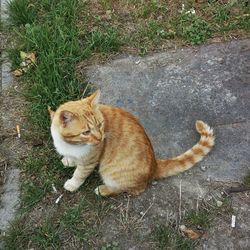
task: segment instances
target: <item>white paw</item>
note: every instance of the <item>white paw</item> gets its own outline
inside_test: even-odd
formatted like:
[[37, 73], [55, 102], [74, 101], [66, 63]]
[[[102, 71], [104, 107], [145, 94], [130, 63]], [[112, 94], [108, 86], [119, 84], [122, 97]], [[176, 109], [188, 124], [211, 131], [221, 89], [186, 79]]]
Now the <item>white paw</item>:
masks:
[[97, 187], [97, 189], [96, 187], [94, 191], [96, 195], [100, 196], [101, 195], [99, 191], [99, 187]]
[[73, 192], [75, 191], [80, 187], [81, 183], [79, 183], [73, 179], [69, 179], [65, 182], [64, 187], [67, 191]]
[[63, 158], [61, 161], [65, 167], [72, 167], [76, 166], [75, 162], [70, 158], [64, 157]]

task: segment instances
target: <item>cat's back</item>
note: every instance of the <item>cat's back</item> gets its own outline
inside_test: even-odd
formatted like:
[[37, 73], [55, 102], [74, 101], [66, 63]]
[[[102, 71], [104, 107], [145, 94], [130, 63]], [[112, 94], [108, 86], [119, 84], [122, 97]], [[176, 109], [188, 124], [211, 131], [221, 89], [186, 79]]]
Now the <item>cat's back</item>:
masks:
[[134, 131], [134, 134], [139, 133], [145, 133], [144, 129], [136, 117], [124, 109], [116, 107], [105, 105], [99, 105], [99, 108], [103, 115], [105, 124], [105, 130], [107, 131], [114, 130], [118, 131], [129, 132]]
[[140, 150], [150, 151], [150, 155], [153, 151], [152, 146], [150, 141], [143, 127], [140, 123], [137, 118], [127, 111], [121, 108], [104, 105], [100, 105], [99, 108], [102, 113], [104, 118], [105, 134], [106, 141], [110, 144], [115, 147], [117, 146], [120, 149], [125, 150], [129, 148], [140, 148]]
[[[100, 172], [102, 176], [109, 173], [109, 171], [113, 172], [113, 166], [118, 167], [118, 172], [123, 171], [128, 171], [132, 176], [139, 176], [143, 179], [142, 183], [146, 183], [151, 178], [153, 169], [156, 164], [154, 153], [151, 143], [143, 127], [137, 119], [130, 113], [123, 109], [115, 107], [103, 105], [100, 105], [100, 110], [104, 118], [105, 142], [104, 150], [102, 156], [100, 163]], [[141, 181], [136, 178], [137, 182]]]

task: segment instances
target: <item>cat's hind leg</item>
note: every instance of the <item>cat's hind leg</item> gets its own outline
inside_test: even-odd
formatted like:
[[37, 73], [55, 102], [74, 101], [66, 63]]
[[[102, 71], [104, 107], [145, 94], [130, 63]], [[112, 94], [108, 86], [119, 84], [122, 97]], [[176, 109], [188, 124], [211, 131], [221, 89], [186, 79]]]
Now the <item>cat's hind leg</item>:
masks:
[[102, 175], [102, 177], [104, 184], [99, 186], [95, 189], [95, 193], [98, 195], [105, 196], [111, 196], [119, 194], [124, 192], [129, 193], [134, 195], [138, 195], [144, 191], [147, 185], [147, 182], [143, 181], [144, 182], [141, 182], [141, 178], [130, 176], [130, 177], [118, 174], [119, 175], [113, 174], [115, 175]]
[[111, 187], [109, 187], [105, 185], [99, 185], [94, 191], [96, 194], [104, 197], [109, 196], [117, 195], [124, 192], [129, 193], [133, 195], [138, 195], [145, 191], [146, 186], [140, 187], [124, 189], [115, 189]]
[[116, 195], [122, 192], [123, 191], [119, 189], [115, 189], [111, 187], [109, 187], [105, 185], [101, 185], [97, 187], [94, 191], [96, 194], [104, 197], [107, 196], [111, 196]]

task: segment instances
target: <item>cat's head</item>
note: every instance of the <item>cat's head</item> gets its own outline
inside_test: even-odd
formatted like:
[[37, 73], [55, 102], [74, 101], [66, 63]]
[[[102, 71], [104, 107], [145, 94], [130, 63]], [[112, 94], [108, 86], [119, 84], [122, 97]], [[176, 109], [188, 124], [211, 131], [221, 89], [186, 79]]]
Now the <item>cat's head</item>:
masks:
[[56, 129], [60, 134], [63, 140], [71, 144], [82, 144], [95, 145], [100, 143], [104, 138], [104, 119], [98, 107], [98, 103], [100, 95], [100, 91], [98, 89], [95, 93], [88, 97], [77, 101], [70, 101], [63, 104], [58, 108], [55, 112], [48, 108], [50, 115], [52, 124], [51, 129]]

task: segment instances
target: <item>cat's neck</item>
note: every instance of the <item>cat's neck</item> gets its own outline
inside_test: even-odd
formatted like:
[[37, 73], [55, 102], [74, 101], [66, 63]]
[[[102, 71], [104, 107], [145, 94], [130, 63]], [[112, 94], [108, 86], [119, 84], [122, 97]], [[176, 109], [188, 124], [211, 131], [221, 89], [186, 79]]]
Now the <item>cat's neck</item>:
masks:
[[54, 145], [56, 149], [59, 154], [65, 157], [69, 157], [77, 159], [80, 159], [87, 155], [91, 151], [92, 147], [91, 145], [76, 145], [70, 144], [64, 141], [62, 137], [59, 132], [59, 129], [55, 126], [52, 124], [51, 128], [51, 132], [53, 139]]

